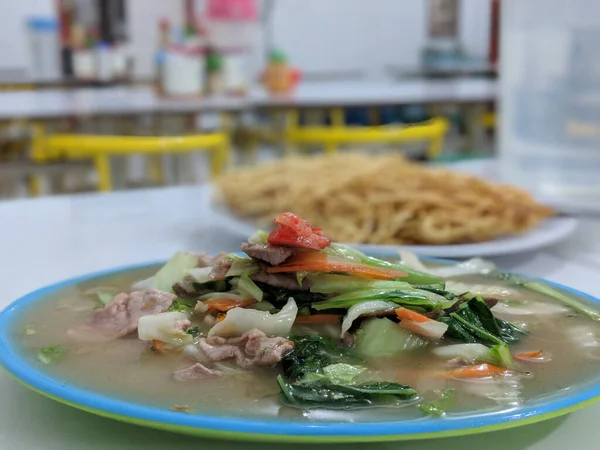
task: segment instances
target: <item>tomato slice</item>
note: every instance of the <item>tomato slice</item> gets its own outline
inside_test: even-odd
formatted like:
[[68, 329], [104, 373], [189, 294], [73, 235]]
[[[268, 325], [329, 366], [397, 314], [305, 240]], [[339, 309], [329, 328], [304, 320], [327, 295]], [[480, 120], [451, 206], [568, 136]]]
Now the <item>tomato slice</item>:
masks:
[[279, 215], [273, 221], [279, 226], [271, 232], [268, 237], [268, 243], [272, 245], [277, 245], [303, 248], [319, 250], [327, 247], [331, 244], [331, 240], [322, 235], [322, 230], [318, 228], [312, 228], [309, 223], [292, 213], [286, 212]]

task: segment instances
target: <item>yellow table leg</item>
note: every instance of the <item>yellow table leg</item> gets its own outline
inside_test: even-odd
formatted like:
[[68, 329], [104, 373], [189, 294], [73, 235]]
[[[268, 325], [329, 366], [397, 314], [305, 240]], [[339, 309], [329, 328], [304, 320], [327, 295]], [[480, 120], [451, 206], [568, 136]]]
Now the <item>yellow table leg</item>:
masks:
[[112, 179], [111, 172], [110, 163], [108, 155], [96, 155], [94, 158], [94, 164], [98, 175], [99, 183], [99, 190], [106, 192], [112, 190]]
[[333, 108], [331, 111], [331, 123], [332, 127], [345, 127], [345, 116], [343, 108]]

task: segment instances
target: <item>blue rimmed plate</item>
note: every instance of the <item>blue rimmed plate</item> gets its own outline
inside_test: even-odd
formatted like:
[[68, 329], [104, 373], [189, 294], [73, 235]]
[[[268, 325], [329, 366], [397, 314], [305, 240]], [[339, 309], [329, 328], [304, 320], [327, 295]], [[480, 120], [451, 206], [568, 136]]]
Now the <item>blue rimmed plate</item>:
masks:
[[[215, 416], [208, 414], [186, 414], [98, 393], [90, 389], [71, 386], [55, 376], [47, 373], [20, 350], [15, 340], [15, 324], [34, 305], [45, 301], [55, 293], [80, 283], [109, 275], [114, 275], [155, 265], [151, 264], [115, 269], [70, 279], [38, 290], [19, 299], [0, 313], [0, 364], [12, 375], [27, 387], [65, 404], [102, 416], [129, 423], [187, 434], [217, 438], [280, 442], [366, 442], [422, 439], [474, 434], [524, 425], [563, 415], [590, 404], [600, 399], [600, 380], [593, 380], [568, 390], [564, 390], [532, 400], [525, 405], [508, 410], [454, 415], [442, 418], [426, 417], [417, 420], [376, 422], [306, 422]], [[564, 286], [545, 282], [599, 304], [600, 300]]]

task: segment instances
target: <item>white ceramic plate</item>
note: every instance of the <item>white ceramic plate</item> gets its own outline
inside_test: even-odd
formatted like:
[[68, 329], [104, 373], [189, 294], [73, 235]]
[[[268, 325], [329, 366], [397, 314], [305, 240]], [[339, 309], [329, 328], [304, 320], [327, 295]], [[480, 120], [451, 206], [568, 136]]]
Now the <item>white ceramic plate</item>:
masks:
[[[403, 246], [401, 247], [423, 256], [458, 258], [466, 258], [478, 256], [494, 256], [527, 252], [543, 248], [555, 244], [571, 235], [576, 229], [578, 222], [575, 218], [565, 217], [556, 217], [545, 221], [536, 227], [523, 234], [503, 237], [486, 242], [465, 244], [447, 245], [427, 245]], [[447, 169], [470, 173], [491, 180], [497, 180], [498, 176], [493, 159], [469, 161], [453, 163], [444, 165]], [[253, 234], [256, 228], [254, 224], [248, 221], [235, 217], [224, 207], [220, 206], [217, 213], [222, 216], [224, 224], [244, 238]], [[362, 252], [395, 254], [401, 246], [391, 245], [351, 244]]]

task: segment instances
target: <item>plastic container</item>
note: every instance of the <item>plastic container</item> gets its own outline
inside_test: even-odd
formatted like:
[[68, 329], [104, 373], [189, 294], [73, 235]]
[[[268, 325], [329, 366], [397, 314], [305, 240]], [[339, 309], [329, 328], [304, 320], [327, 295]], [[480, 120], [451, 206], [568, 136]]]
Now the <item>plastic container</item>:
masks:
[[220, 51], [222, 62], [222, 80], [224, 92], [231, 95], [242, 95], [246, 93], [248, 89], [248, 52], [244, 49], [224, 49]]
[[96, 45], [96, 79], [101, 82], [107, 82], [112, 80], [113, 76], [113, 72], [112, 59], [113, 59], [112, 50], [111, 46], [107, 43], [102, 41]]
[[503, 0], [502, 5], [500, 67], [500, 108], [499, 145], [502, 177], [504, 181], [524, 187], [548, 203], [566, 211], [600, 210], [600, 2], [592, 0]]
[[55, 81], [61, 79], [61, 53], [58, 21], [51, 17], [32, 17], [27, 21], [31, 51], [31, 74], [33, 79], [37, 81]]
[[162, 94], [169, 96], [198, 96], [203, 94], [205, 83], [205, 57], [201, 50], [194, 50], [180, 46], [172, 46], [164, 52], [164, 59], [162, 69]]

